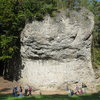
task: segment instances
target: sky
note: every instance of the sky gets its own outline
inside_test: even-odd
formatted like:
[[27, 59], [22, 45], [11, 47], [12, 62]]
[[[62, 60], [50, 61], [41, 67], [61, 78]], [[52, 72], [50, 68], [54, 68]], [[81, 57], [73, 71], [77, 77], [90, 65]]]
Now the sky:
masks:
[[99, 1], [100, 1], [100, 0], [96, 0]]

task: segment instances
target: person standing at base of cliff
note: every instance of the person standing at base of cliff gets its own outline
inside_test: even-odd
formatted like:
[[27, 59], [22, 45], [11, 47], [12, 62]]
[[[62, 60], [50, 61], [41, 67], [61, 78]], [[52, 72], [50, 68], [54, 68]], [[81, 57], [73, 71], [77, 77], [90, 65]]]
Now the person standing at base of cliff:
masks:
[[76, 84], [76, 90], [75, 94], [78, 94], [76, 95], [81, 94], [79, 92], [79, 88]]
[[14, 97], [18, 96], [18, 87], [16, 85], [13, 89], [13, 94], [12, 92], [13, 96], [16, 96]]
[[28, 90], [29, 92], [29, 96], [33, 95], [32, 94], [32, 87], [30, 85]]
[[82, 87], [83, 93], [86, 93], [87, 88], [86, 84], [82, 83]]
[[27, 96], [28, 96], [28, 85], [25, 86], [25, 91], [24, 95]]
[[23, 89], [21, 85], [19, 88], [19, 97], [23, 97], [24, 96], [22, 92], [23, 92]]
[[69, 89], [68, 84], [66, 87], [66, 91], [70, 90]]
[[17, 95], [16, 92], [15, 88], [17, 87], [13, 87], [13, 90], [12, 95], [15, 96]]
[[68, 96], [73, 96], [74, 95], [74, 91], [71, 89], [69, 89], [68, 92]]

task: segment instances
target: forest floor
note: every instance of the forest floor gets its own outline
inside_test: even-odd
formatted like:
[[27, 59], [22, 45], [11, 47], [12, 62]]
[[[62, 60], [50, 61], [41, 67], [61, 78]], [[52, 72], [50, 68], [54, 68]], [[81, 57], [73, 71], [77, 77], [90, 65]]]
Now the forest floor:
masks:
[[15, 82], [13, 82], [6, 80], [1, 77], [0, 78], [0, 94], [7, 94], [12, 93], [12, 89], [15, 84]]

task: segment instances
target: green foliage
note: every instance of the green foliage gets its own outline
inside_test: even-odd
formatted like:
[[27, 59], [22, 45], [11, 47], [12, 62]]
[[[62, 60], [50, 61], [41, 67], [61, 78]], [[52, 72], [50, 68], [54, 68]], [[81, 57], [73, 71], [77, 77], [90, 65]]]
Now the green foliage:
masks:
[[100, 85], [98, 85], [95, 87], [100, 87]]
[[18, 38], [14, 36], [12, 36], [0, 35], [0, 60], [3, 60], [4, 62], [4, 60], [12, 58], [12, 57], [14, 54], [14, 53], [18, 48], [17, 47], [13, 45], [15, 40]]
[[[18, 57], [20, 53], [20, 33], [25, 25], [25, 23], [29, 22], [33, 20], [43, 20], [44, 16], [47, 14], [52, 14], [53, 11], [56, 11], [56, 4], [55, 0], [38, 0], [38, 3], [37, 0], [0, 0], [0, 63], [1, 61], [3, 65], [1, 65], [0, 70], [3, 69], [3, 75], [6, 75], [7, 77], [11, 77], [8, 75], [7, 74], [11, 73], [11, 69], [13, 70], [18, 69], [15, 64], [13, 59], [17, 59], [15, 58]], [[12, 65], [13, 67], [13, 68], [11, 67]], [[18, 59], [20, 59], [19, 57]]]
[[92, 59], [93, 63], [95, 63], [96, 65], [100, 65], [100, 48], [96, 48], [96, 46], [93, 50], [94, 56], [93, 57], [93, 61]]
[[25, 25], [25, 23], [30, 22], [34, 20], [38, 20], [41, 21], [45, 18], [43, 17], [47, 14], [51, 14], [49, 15], [53, 16], [55, 15], [57, 10], [66, 9], [74, 9], [78, 8], [83, 7], [87, 8], [93, 12], [95, 16], [95, 26], [93, 34], [94, 38], [93, 49], [93, 61], [99, 64], [100, 64], [100, 59], [99, 61], [100, 55], [100, 49], [97, 49], [97, 47], [100, 48], [100, 2], [98, 2], [95, 0], [0, 0], [0, 61], [6, 62], [10, 59], [12, 59], [17, 56], [15, 55], [18, 53], [20, 53], [20, 33]]
[[100, 65], [100, 2], [98, 2], [95, 0], [93, 0], [92, 3], [91, 10], [94, 14], [95, 15], [95, 19], [93, 20], [95, 20], [95, 24], [93, 34], [93, 41], [92, 50], [92, 54], [93, 60], [92, 58], [93, 63], [98, 64], [96, 65]]
[[[38, 0], [38, 3], [37, 0], [0, 0], [0, 32], [1, 30], [0, 37], [0, 60], [3, 60], [4, 61], [8, 59], [11, 59], [16, 52], [17, 49], [17, 52], [19, 47], [20, 49], [20, 44], [16, 43], [19, 41], [20, 37], [20, 33], [24, 26], [27, 21], [31, 21], [36, 19], [37, 20], [43, 20], [44, 16], [48, 13], [48, 14], [52, 14], [52, 12], [56, 10], [56, 0]], [[16, 37], [18, 38], [15, 38]]]

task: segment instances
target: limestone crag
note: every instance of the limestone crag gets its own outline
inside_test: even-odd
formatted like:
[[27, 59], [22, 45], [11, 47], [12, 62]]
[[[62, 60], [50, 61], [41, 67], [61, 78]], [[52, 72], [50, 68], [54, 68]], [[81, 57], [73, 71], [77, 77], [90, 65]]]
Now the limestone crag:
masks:
[[38, 89], [45, 90], [57, 90], [64, 89], [67, 85], [71, 88], [75, 88], [75, 84], [81, 85], [82, 82], [86, 84], [90, 90], [94, 90], [93, 89], [95, 82], [95, 78], [94, 73], [91, 62], [91, 51], [92, 35], [91, 35], [94, 25], [94, 17], [92, 13], [85, 9], [81, 9], [77, 11], [72, 11], [68, 12], [68, 10], [64, 11], [60, 11], [54, 16], [56, 17], [50, 17], [49, 15], [45, 16], [44, 20], [42, 21], [34, 21], [31, 23], [27, 23], [21, 34], [21, 50], [22, 66], [24, 66], [24, 68], [22, 71], [22, 77], [20, 81], [24, 83], [25, 84], [29, 84], [33, 86]]

